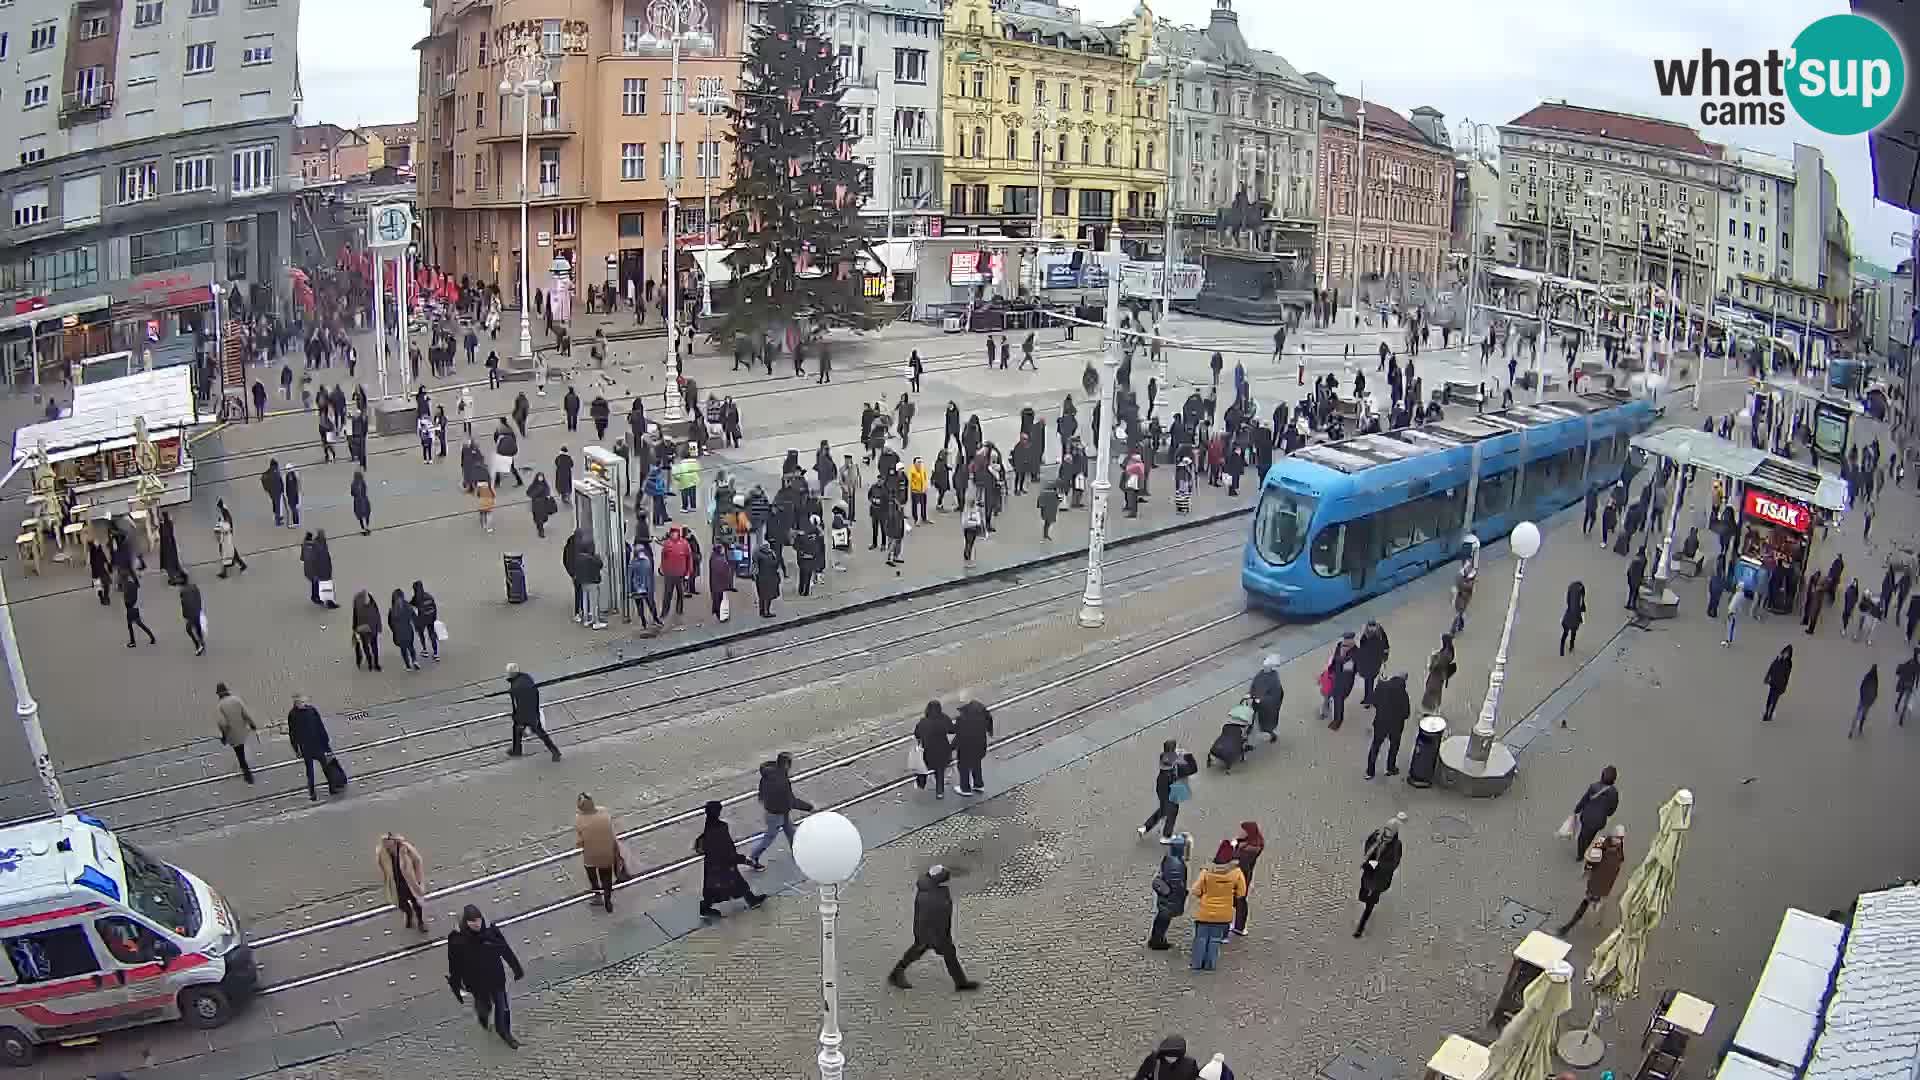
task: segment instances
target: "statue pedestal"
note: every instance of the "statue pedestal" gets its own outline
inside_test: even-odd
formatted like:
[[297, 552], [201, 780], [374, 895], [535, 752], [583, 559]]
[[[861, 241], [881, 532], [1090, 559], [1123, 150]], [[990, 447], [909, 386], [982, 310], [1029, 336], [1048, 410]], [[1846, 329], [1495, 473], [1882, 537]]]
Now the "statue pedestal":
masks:
[[1490, 744], [1487, 760], [1483, 762], [1471, 760], [1467, 752], [1472, 737], [1467, 734], [1448, 736], [1440, 742], [1437, 779], [1441, 786], [1475, 798], [1496, 797], [1507, 792], [1517, 776], [1518, 762], [1514, 754], [1497, 739]]

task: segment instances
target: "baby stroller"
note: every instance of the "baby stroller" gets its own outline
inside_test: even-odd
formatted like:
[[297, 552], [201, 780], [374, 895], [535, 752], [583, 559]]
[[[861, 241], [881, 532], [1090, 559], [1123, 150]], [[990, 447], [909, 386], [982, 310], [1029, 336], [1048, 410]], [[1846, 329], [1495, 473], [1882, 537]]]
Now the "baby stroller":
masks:
[[1212, 744], [1208, 753], [1208, 764], [1212, 765], [1217, 760], [1225, 772], [1230, 772], [1233, 766], [1244, 760], [1252, 748], [1248, 737], [1254, 725], [1254, 714], [1250, 701], [1245, 699], [1229, 711], [1229, 718]]
[[1194, 471], [1190, 457], [1183, 457], [1176, 468], [1174, 496], [1174, 505], [1177, 513], [1182, 515], [1189, 514], [1194, 485]]

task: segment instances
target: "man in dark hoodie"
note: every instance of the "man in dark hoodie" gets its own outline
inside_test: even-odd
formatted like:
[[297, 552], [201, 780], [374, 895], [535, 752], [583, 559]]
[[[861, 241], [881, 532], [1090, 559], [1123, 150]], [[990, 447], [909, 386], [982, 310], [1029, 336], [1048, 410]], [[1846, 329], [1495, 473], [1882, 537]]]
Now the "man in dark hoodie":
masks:
[[1171, 1035], [1162, 1040], [1158, 1047], [1142, 1061], [1133, 1080], [1196, 1080], [1199, 1076], [1199, 1065], [1188, 1053], [1187, 1042], [1183, 1036]]
[[957, 765], [959, 793], [963, 796], [982, 794], [984, 787], [981, 768], [993, 730], [991, 713], [985, 706], [970, 699], [959, 707], [956, 715], [952, 742]]
[[929, 951], [938, 953], [943, 959], [957, 991], [976, 990], [980, 984], [967, 978], [958, 959], [952, 932], [953, 904], [948, 884], [951, 874], [943, 865], [935, 864], [917, 881], [913, 917], [914, 941], [889, 973], [888, 982], [897, 988], [910, 989], [911, 985], [905, 977], [905, 970]]
[[524, 979], [524, 970], [513, 950], [499, 930], [487, 922], [477, 906], [470, 904], [463, 909], [461, 924], [447, 937], [448, 984], [457, 1001], [464, 1002], [463, 991], [473, 994], [476, 1017], [484, 1030], [490, 1026], [510, 1048], [518, 1049], [521, 1044], [512, 1036], [510, 1004], [507, 993], [506, 969], [511, 968], [515, 980]]
[[1387, 776], [1398, 775], [1400, 771], [1397, 764], [1398, 754], [1407, 721], [1411, 713], [1411, 702], [1406, 686], [1406, 675], [1403, 671], [1379, 683], [1374, 692], [1373, 703], [1375, 711], [1372, 736], [1367, 759], [1366, 779], [1375, 778], [1378, 751], [1383, 743], [1387, 746]]
[[512, 714], [512, 736], [509, 756], [523, 756], [523, 732], [530, 730], [546, 745], [554, 761], [561, 761], [561, 753], [544, 729], [541, 713], [540, 692], [537, 683], [514, 663], [508, 663], [505, 668]]
[[792, 754], [782, 751], [776, 758], [761, 765], [758, 794], [765, 817], [765, 828], [749, 854], [748, 861], [754, 871], [764, 871], [761, 857], [772, 845], [777, 837], [784, 833], [791, 849], [795, 827], [790, 817], [795, 810], [811, 812], [815, 807], [794, 793], [790, 776]]

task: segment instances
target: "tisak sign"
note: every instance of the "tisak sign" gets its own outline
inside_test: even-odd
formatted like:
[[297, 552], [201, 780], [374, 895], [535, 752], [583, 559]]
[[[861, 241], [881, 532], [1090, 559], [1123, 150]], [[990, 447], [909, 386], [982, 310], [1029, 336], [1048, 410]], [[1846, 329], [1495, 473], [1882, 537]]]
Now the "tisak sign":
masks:
[[1803, 533], [1808, 532], [1811, 524], [1811, 512], [1807, 507], [1799, 503], [1756, 490], [1748, 490], [1745, 500], [1745, 511], [1750, 516]]

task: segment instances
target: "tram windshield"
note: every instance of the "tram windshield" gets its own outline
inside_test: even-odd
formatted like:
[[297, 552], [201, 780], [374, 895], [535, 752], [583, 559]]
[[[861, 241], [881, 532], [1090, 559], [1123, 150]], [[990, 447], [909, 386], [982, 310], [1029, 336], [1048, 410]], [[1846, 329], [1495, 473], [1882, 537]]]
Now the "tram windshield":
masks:
[[1289, 565], [1301, 554], [1307, 542], [1309, 527], [1317, 502], [1314, 498], [1285, 490], [1269, 488], [1263, 494], [1255, 520], [1255, 540], [1257, 548], [1265, 560], [1276, 565]]

